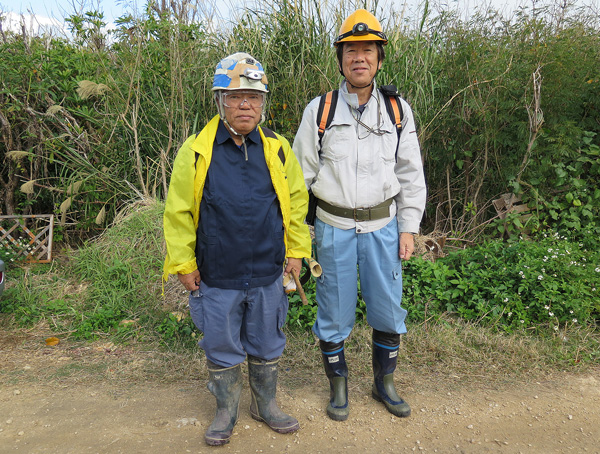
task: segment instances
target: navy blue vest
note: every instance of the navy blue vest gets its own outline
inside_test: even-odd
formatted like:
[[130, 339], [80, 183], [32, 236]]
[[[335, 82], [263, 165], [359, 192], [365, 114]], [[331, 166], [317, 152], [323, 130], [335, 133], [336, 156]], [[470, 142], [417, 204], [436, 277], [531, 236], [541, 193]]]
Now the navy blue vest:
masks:
[[283, 220], [279, 204], [265, 159], [262, 141], [257, 128], [246, 137], [248, 157], [246, 161], [243, 147], [237, 146], [222, 122], [220, 122], [213, 147], [212, 159], [208, 170], [200, 208], [200, 220], [197, 232], [196, 257], [202, 280], [209, 286], [227, 289], [244, 289], [264, 286], [272, 283], [282, 274], [285, 255]]

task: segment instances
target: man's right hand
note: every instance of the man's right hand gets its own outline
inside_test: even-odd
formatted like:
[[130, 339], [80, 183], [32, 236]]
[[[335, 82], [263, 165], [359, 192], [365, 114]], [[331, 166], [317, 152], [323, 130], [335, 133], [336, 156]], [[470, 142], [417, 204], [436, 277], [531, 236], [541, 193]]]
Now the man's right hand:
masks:
[[191, 273], [187, 274], [178, 274], [178, 279], [186, 289], [186, 290], [190, 291], [199, 290], [199, 285], [201, 281], [200, 273], [198, 269], [197, 269]]

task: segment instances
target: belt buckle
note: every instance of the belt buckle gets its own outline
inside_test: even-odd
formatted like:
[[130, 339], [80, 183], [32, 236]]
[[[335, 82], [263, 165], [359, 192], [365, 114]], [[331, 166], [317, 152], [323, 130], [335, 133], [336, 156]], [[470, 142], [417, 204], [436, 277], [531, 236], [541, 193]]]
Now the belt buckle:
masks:
[[371, 219], [371, 209], [370, 207], [368, 208], [354, 208], [353, 211], [353, 218], [355, 222], [366, 221]]

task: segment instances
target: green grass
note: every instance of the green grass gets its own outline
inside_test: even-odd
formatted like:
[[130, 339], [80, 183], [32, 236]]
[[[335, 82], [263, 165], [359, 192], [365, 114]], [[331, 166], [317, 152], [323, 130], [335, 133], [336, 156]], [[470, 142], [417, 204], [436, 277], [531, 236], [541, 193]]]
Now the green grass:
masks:
[[[600, 357], [600, 332], [597, 327], [598, 307], [592, 289], [598, 282], [598, 252], [577, 247], [565, 238], [550, 235], [537, 241], [525, 240], [509, 243], [492, 241], [439, 259], [434, 262], [416, 258], [405, 264], [405, 306], [409, 309], [408, 334], [403, 337], [398, 373], [466, 377], [470, 380], [488, 380], [491, 375], [498, 383], [516, 377], [549, 373], [553, 370], [583, 371], [597, 364]], [[0, 328], [15, 340], [15, 348], [34, 341], [35, 348], [46, 348], [43, 340], [51, 335], [59, 338], [66, 358], [109, 342], [108, 353], [103, 346], [86, 367], [64, 364], [48, 375], [52, 380], [64, 377], [111, 376], [115, 374], [141, 381], [146, 376], [161, 380], [205, 373], [198, 363], [203, 357], [196, 344], [199, 335], [187, 312], [187, 294], [172, 276], [162, 294], [161, 269], [164, 255], [162, 233], [162, 203], [148, 200], [133, 205], [99, 237], [48, 265], [23, 265], [9, 274], [5, 293], [0, 301]], [[300, 386], [322, 371], [316, 338], [309, 332], [315, 315], [314, 282], [305, 288], [310, 303], [304, 307], [296, 295], [291, 295], [287, 327], [288, 341], [284, 362], [296, 374], [285, 374], [291, 385]], [[357, 311], [357, 324], [347, 343], [348, 355], [358, 376], [367, 383], [370, 372], [370, 331], [364, 320], [364, 302]], [[509, 313], [519, 293], [523, 311], [516, 323]], [[543, 266], [546, 272], [543, 286], [537, 278]], [[7, 370], [4, 377], [11, 380], [22, 377]], [[570, 310], [577, 310], [578, 323], [572, 323]], [[530, 280], [521, 277], [520, 269], [531, 275]], [[548, 315], [547, 304], [552, 304], [553, 318]], [[556, 258], [546, 255], [551, 248]], [[518, 322], [526, 315], [527, 324]]]

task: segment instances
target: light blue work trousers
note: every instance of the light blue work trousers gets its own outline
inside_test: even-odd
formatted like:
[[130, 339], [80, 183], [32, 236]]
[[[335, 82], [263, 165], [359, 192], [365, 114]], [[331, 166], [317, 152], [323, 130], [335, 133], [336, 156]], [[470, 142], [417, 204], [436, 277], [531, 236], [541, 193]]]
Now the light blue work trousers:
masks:
[[406, 333], [405, 320], [407, 312], [401, 305], [402, 293], [402, 268], [399, 256], [399, 237], [396, 217], [383, 228], [371, 233], [356, 233], [355, 229], [345, 230], [339, 229], [315, 219], [316, 254], [323, 271], [316, 285], [316, 297], [318, 305], [317, 318], [312, 330], [320, 340], [337, 343], [347, 339], [355, 323], [358, 287], [357, 282], [360, 275], [360, 290], [367, 309], [367, 322], [373, 328], [381, 332], [400, 334]]
[[248, 354], [264, 360], [273, 360], [282, 355], [286, 341], [282, 328], [286, 319], [288, 308], [288, 301], [280, 277], [272, 284], [265, 286], [243, 290], [222, 289], [208, 286], [202, 281], [196, 297], [190, 294], [189, 305], [192, 319], [195, 325], [204, 335], [198, 344], [205, 352], [207, 358], [213, 363], [223, 367], [231, 367], [243, 362]]

